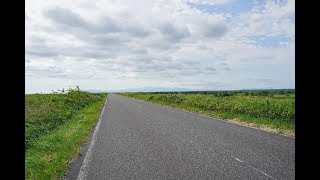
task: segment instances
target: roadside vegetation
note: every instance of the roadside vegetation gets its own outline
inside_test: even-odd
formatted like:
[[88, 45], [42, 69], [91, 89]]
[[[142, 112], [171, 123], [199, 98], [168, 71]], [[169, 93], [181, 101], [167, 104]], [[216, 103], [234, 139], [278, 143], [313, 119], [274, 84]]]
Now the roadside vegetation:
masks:
[[68, 162], [79, 154], [81, 145], [87, 140], [98, 119], [107, 95], [106, 93], [90, 93], [82, 91], [78, 87], [74, 89], [63, 90], [49, 94], [34, 94], [26, 95], [25, 100], [25, 147], [26, 151], [25, 156], [25, 171], [26, 179], [60, 179], [66, 171], [68, 166]]
[[217, 91], [209, 92], [211, 91], [188, 92], [168, 92], [164, 93], [159, 92], [151, 93], [120, 93], [123, 95], [148, 101], [179, 108], [207, 115], [220, 118], [242, 124], [260, 128], [282, 134], [290, 135], [294, 135], [295, 131], [295, 94], [294, 90], [271, 90], [269, 91]]

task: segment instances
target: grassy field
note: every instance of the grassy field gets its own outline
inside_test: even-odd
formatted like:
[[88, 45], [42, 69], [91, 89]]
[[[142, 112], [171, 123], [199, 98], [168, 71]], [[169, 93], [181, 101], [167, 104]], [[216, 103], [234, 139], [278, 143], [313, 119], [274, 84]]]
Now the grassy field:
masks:
[[26, 132], [25, 137], [26, 146], [25, 161], [25, 171], [26, 179], [60, 179], [66, 171], [68, 165], [68, 161], [76, 157], [79, 153], [80, 147], [88, 138], [98, 119], [107, 95], [106, 93], [93, 94], [75, 89], [63, 94], [38, 94], [26, 95], [25, 110], [26, 110], [25, 121], [25, 128]]
[[229, 120], [239, 123], [262, 128], [279, 133], [294, 135], [295, 131], [295, 91], [226, 91], [224, 92], [195, 92], [173, 93], [120, 93], [123, 95], [140, 99], [183, 109], [211, 116]]

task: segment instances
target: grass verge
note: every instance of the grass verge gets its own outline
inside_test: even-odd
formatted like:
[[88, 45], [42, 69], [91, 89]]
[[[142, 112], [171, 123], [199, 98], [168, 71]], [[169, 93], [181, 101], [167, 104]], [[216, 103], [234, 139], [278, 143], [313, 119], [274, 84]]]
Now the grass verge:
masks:
[[35, 140], [26, 152], [25, 157], [25, 173], [26, 179], [59, 179], [64, 176], [67, 169], [69, 160], [77, 157], [80, 152], [80, 148], [83, 143], [87, 141], [98, 119], [104, 104], [106, 98], [102, 98], [104, 99], [95, 102], [87, 106], [82, 109], [73, 117], [57, 128], [42, 136]]
[[257, 128], [289, 136], [295, 136], [295, 122], [294, 115], [295, 117], [294, 102], [294, 94], [277, 94], [274, 93], [258, 95], [256, 94], [252, 95], [248, 95], [244, 93], [236, 93], [226, 96], [217, 96], [209, 94], [204, 95], [202, 94], [176, 94], [144, 93], [122, 93], [119, 95], [122, 95], [169, 106], [218, 118], [233, 122], [234, 123]]
[[78, 89], [70, 89], [66, 93], [52, 94], [31, 94], [25, 96], [25, 135], [25, 146], [27, 150], [37, 138], [42, 136], [57, 128], [66, 122], [77, 114], [80, 110], [89, 105], [95, 102], [103, 99], [107, 95], [104, 93], [92, 93], [81, 91]]

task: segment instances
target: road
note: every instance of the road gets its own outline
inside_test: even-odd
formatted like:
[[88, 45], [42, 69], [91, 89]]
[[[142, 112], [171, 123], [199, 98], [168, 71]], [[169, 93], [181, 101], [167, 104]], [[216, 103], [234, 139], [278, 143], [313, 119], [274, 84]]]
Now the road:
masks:
[[114, 94], [109, 94], [107, 102], [91, 140], [83, 151], [83, 155], [71, 164], [65, 179], [87, 179], [91, 180], [102, 179], [256, 179], [295, 179], [295, 138], [288, 137], [267, 132], [192, 113], [156, 104]]

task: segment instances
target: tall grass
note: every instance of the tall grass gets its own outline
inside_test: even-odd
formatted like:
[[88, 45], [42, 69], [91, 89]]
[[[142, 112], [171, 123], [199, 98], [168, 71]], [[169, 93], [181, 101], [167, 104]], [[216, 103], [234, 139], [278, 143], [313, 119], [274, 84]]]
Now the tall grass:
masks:
[[61, 179], [64, 175], [67, 169], [69, 161], [79, 155], [81, 145], [87, 140], [97, 121], [101, 111], [107, 95], [106, 93], [101, 93], [95, 94], [81, 91], [78, 87], [75, 89], [70, 89], [59, 94], [57, 92], [53, 92], [53, 94], [38, 94], [26, 95], [25, 110], [26, 108], [25, 121], [25, 128], [26, 132], [25, 140], [26, 144], [25, 163], [25, 171], [26, 179]]
[[92, 132], [97, 121], [103, 106], [104, 101], [102, 100], [93, 103], [80, 110], [79, 113], [66, 122], [55, 129], [44, 135], [40, 137], [34, 141], [34, 146], [32, 146], [26, 151], [25, 160], [25, 173], [26, 179], [61, 179], [65, 174], [67, 170], [69, 161], [75, 158], [79, 155], [81, 146], [90, 136], [90, 132]]
[[294, 92], [288, 91], [279, 92], [273, 91], [257, 91], [255, 92], [211, 92], [207, 93], [203, 92], [199, 93], [190, 92], [182, 93], [123, 93], [123, 95], [172, 106], [199, 112], [206, 112], [206, 114], [213, 115], [224, 118], [239, 118], [243, 121], [248, 121], [260, 124], [268, 125], [274, 128], [285, 130], [294, 131], [295, 125], [295, 96]]
[[31, 146], [34, 140], [41, 136], [46, 134], [51, 131], [55, 129], [77, 114], [79, 110], [91, 104], [104, 98], [106, 94], [94, 94], [86, 92], [80, 91], [80, 89], [69, 89], [66, 93], [62, 94], [36, 94], [26, 95], [25, 100], [25, 144], [27, 149]]

